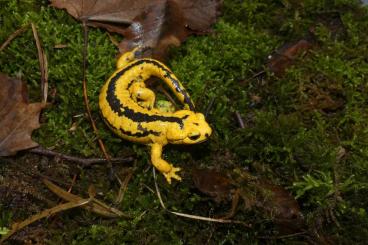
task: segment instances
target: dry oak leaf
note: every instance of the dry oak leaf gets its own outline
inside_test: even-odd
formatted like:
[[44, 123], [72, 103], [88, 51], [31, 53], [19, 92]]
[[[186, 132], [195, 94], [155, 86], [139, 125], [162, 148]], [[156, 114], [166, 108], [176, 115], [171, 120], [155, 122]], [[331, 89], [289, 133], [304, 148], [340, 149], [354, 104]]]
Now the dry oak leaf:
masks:
[[43, 103], [28, 103], [27, 92], [25, 84], [21, 81], [0, 73], [0, 129], [0, 156], [7, 156], [15, 154], [18, 151], [38, 146], [38, 144], [31, 139], [31, 134], [33, 130], [40, 127], [39, 120], [39, 115], [41, 110], [46, 105]]
[[119, 45], [119, 49], [121, 53], [128, 51], [137, 46], [151, 47], [151, 49], [143, 55], [154, 57], [159, 59], [164, 57], [169, 46], [177, 46], [186, 39], [187, 36], [194, 33], [199, 34], [208, 33], [212, 24], [216, 21], [222, 1], [220, 0], [52, 0], [51, 5], [57, 8], [65, 8], [70, 15], [90, 26], [105, 28], [109, 31], [118, 33], [126, 37]]

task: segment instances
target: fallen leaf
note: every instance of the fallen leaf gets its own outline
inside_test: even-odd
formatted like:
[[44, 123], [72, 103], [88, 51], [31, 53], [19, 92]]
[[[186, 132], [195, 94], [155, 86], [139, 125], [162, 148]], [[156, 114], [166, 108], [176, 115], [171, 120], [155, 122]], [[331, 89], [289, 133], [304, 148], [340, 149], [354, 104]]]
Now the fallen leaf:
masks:
[[7, 156], [15, 154], [18, 151], [38, 146], [38, 144], [31, 139], [31, 132], [40, 127], [39, 120], [39, 115], [41, 110], [46, 105], [43, 103], [33, 103], [29, 104], [28, 102], [26, 86], [19, 80], [12, 78], [0, 73], [0, 119], [1, 117], [0, 126], [0, 156]]
[[232, 208], [229, 213], [224, 217], [230, 218], [235, 214], [238, 198], [241, 197], [245, 204], [243, 209], [257, 209], [265, 217], [272, 220], [278, 227], [279, 232], [283, 234], [289, 234], [293, 232], [298, 231], [304, 226], [304, 220], [298, 204], [294, 197], [283, 187], [252, 175], [246, 171], [237, 169], [231, 174], [226, 171], [221, 172], [211, 169], [196, 169], [192, 171], [192, 177], [195, 185], [201, 192], [210, 196], [217, 202], [222, 201], [228, 201], [232, 196]]
[[225, 201], [228, 200], [231, 195], [231, 191], [236, 188], [232, 185], [231, 181], [225, 174], [213, 169], [193, 169], [191, 173], [194, 184], [198, 190], [202, 191], [201, 192], [210, 196], [217, 202]]
[[296, 58], [309, 50], [312, 46], [311, 42], [308, 41], [304, 39], [302, 39], [296, 42], [286, 44], [275, 52], [275, 54], [271, 55], [268, 62], [267, 66], [269, 70], [275, 74], [275, 75], [280, 77], [284, 74], [286, 69], [290, 67], [294, 62]]
[[264, 210], [266, 213], [273, 221], [278, 227], [280, 234], [289, 234], [294, 233], [300, 231], [305, 224], [304, 219], [302, 214], [298, 203], [291, 193], [281, 186], [261, 181], [258, 187], [258, 193], [263, 200], [257, 200], [256, 206], [260, 209]]
[[219, 8], [221, 4], [222, 0], [188, 0], [184, 1], [180, 0], [52, 0], [51, 5], [57, 8], [66, 9], [69, 14], [90, 26], [104, 28], [111, 32], [116, 32], [126, 37], [119, 45], [119, 49], [121, 53], [128, 51], [138, 46], [151, 47], [144, 55], [154, 57], [159, 59], [164, 57], [168, 48], [173, 45], [177, 46], [193, 33], [198, 34], [208, 33], [211, 25], [215, 22], [219, 14]]

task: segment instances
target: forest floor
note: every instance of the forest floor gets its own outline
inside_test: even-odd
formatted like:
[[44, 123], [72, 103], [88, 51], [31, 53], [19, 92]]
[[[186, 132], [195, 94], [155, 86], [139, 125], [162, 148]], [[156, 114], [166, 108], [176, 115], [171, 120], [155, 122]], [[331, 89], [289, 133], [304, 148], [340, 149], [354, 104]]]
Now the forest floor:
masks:
[[[171, 49], [167, 64], [189, 91], [198, 111], [204, 112], [214, 132], [209, 140], [199, 145], [165, 147], [164, 158], [181, 169], [182, 182], [174, 181], [170, 186], [160, 174], [156, 181], [166, 207], [172, 211], [213, 218], [226, 215], [239, 198], [236, 209], [229, 218], [240, 223], [219, 223], [180, 217], [163, 209], [157, 196], [148, 147], [121, 140], [107, 128], [100, 117], [98, 109], [98, 96], [100, 88], [113, 72], [118, 51], [105, 30], [89, 28], [87, 82], [91, 110], [102, 140], [112, 157], [132, 157], [133, 161], [114, 165], [114, 170], [119, 179], [128, 181], [121, 203], [115, 201], [121, 187], [117, 178], [112, 178], [106, 164], [83, 165], [57, 157], [41, 155], [26, 151], [19, 152], [16, 156], [0, 158], [0, 235], [10, 229], [12, 223], [24, 220], [63, 201], [51, 192], [43, 183], [44, 178], [85, 199], [92, 184], [95, 189], [95, 197], [130, 216], [110, 219], [81, 208], [64, 211], [32, 224], [9, 238], [8, 243], [91, 244], [268, 244], [299, 242], [303, 244], [365, 244], [368, 237], [368, 34], [368, 9], [356, 0], [253, 1], [224, 0], [221, 16], [208, 35], [191, 36], [179, 47]], [[48, 59], [49, 81], [49, 105], [41, 114], [41, 127], [33, 133], [33, 139], [43, 147], [59, 153], [82, 158], [96, 158], [103, 157], [85, 111], [82, 88], [83, 33], [82, 25], [65, 12], [48, 6], [47, 1], [24, 1], [8, 0], [0, 2], [0, 43], [4, 42], [14, 31], [31, 22], [37, 27], [44, 51]], [[40, 71], [32, 32], [30, 28], [10, 43], [0, 54], [0, 72], [26, 81], [31, 102], [40, 101]]]

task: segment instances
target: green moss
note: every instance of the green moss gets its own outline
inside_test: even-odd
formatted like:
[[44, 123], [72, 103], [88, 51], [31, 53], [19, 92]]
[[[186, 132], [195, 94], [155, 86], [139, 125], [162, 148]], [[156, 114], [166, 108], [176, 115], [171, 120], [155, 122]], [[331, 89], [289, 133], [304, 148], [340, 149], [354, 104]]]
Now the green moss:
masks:
[[[192, 36], [180, 47], [171, 52], [168, 64], [188, 89], [199, 111], [205, 111], [213, 99], [208, 118], [215, 132], [209, 142], [197, 146], [183, 147], [166, 147], [165, 158], [188, 171], [193, 165], [216, 166], [221, 169], [244, 167], [288, 188], [298, 199], [309, 226], [316, 229], [317, 223], [323, 223], [323, 232], [328, 235], [334, 234], [342, 243], [363, 242], [368, 236], [367, 198], [368, 120], [368, 67], [367, 62], [368, 18], [367, 9], [360, 8], [359, 1], [317, 1], [311, 0], [253, 1], [225, 0], [223, 14], [214, 28], [214, 32], [206, 36]], [[136, 145], [119, 139], [108, 130], [99, 117], [97, 103], [99, 89], [114, 69], [115, 58], [117, 51], [104, 30], [90, 28], [87, 79], [90, 104], [102, 138], [113, 156], [135, 151], [138, 159], [134, 176], [120, 208], [136, 218], [132, 220], [120, 219], [112, 222], [81, 212], [62, 214], [66, 229], [52, 231], [51, 241], [62, 243], [87, 244], [145, 243], [160, 244], [204, 244], [209, 237], [214, 243], [225, 244], [257, 243], [259, 234], [270, 234], [271, 227], [250, 211], [239, 211], [236, 218], [255, 224], [255, 228], [246, 231], [240, 226], [211, 224], [177, 217], [164, 212], [155, 195], [142, 185], [153, 186], [151, 172], [147, 171], [148, 155], [145, 146]], [[36, 24], [42, 44], [48, 59], [49, 75], [50, 99], [53, 103], [43, 113], [42, 126], [33, 136], [42, 145], [74, 155], [91, 156], [100, 155], [97, 143], [85, 113], [82, 94], [82, 59], [83, 39], [82, 26], [65, 12], [48, 7], [45, 2], [11, 0], [0, 3], [0, 40], [4, 40], [15, 30], [31, 21]], [[21, 76], [28, 84], [32, 101], [40, 100], [40, 75], [36, 49], [31, 30], [29, 29], [14, 40], [0, 55], [0, 70], [12, 76]], [[193, 185], [186, 174], [184, 182], [169, 186], [160, 181], [165, 202], [170, 209], [207, 216], [228, 208], [208, 201], [193, 190]], [[267, 72], [263, 77], [251, 78], [264, 68], [268, 56], [285, 43], [313, 35], [315, 42], [312, 50], [296, 60], [283, 77], [277, 77]], [[112, 202], [117, 190], [110, 187], [102, 167], [91, 170], [81, 170], [81, 184], [86, 190], [91, 181], [102, 191], [107, 202]], [[238, 110], [245, 123], [245, 129], [240, 129], [234, 114]], [[1, 218], [0, 227], [8, 225], [8, 219]], [[91, 171], [95, 171], [100, 178], [91, 178]], [[328, 223], [332, 219], [325, 214], [331, 213], [336, 221]], [[74, 222], [75, 214], [84, 221]], [[59, 44], [66, 44], [66, 48], [54, 48]], [[301, 237], [296, 236], [289, 239], [301, 241]], [[258, 96], [261, 101], [254, 101], [253, 96]], [[261, 165], [264, 171], [260, 171], [257, 165]], [[223, 156], [230, 152], [231, 158]]]

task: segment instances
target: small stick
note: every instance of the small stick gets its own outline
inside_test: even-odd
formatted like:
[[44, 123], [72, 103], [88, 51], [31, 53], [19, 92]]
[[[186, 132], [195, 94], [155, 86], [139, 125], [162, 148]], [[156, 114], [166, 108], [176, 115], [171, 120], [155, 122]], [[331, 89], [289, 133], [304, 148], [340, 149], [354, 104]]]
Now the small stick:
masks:
[[43, 87], [41, 87], [43, 102], [45, 103], [47, 102], [48, 92], [48, 62], [47, 57], [45, 53], [43, 53], [44, 69], [44, 80], [43, 84], [40, 85]]
[[302, 235], [307, 234], [307, 231], [304, 231], [300, 232], [291, 234], [276, 236], [272, 236], [268, 237], [264, 236], [257, 236], [257, 238], [262, 239], [269, 240], [273, 239], [272, 240], [282, 239], [289, 238]]
[[267, 71], [263, 70], [259, 72], [258, 72], [251, 77], [251, 79], [257, 78], [258, 77], [266, 73], [266, 72]]
[[69, 194], [71, 192], [74, 185], [76, 181], [77, 176], [78, 175], [74, 174], [71, 185], [70, 186], [68, 190]]
[[[33, 153], [41, 155], [58, 157], [65, 160], [75, 162], [81, 164], [85, 166], [89, 166], [93, 164], [96, 164], [105, 163], [109, 160], [102, 158], [81, 158], [63, 154], [46, 149], [40, 146], [29, 150], [32, 154]], [[126, 163], [134, 161], [133, 157], [129, 156], [129, 157], [114, 158], [110, 159], [110, 161], [116, 163], [121, 162]]]
[[84, 38], [83, 59], [83, 96], [86, 109], [89, 118], [94, 132], [97, 137], [97, 140], [99, 145], [102, 152], [105, 157], [109, 167], [112, 168], [111, 159], [107, 152], [105, 147], [102, 141], [98, 136], [98, 130], [92, 117], [91, 111], [89, 105], [88, 97], [87, 92], [86, 69], [87, 65], [87, 55], [88, 35], [88, 28], [85, 21], [84, 23], [83, 21]]
[[235, 114], [237, 118], [240, 128], [244, 129], [245, 127], [244, 121], [243, 120], [239, 112], [237, 111], [236, 110]]
[[6, 41], [2, 44], [0, 48], [0, 52], [4, 50], [10, 43], [12, 40], [22, 33], [25, 32], [29, 25], [29, 24], [26, 25], [20, 28], [11, 34]]
[[177, 108], [178, 110], [178, 106], [175, 101], [169, 93], [164, 89], [162, 85], [161, 84], [158, 88], [158, 91], [162, 92], [169, 100], [174, 106], [176, 110]]
[[41, 77], [41, 84], [42, 98], [42, 102], [46, 103], [45, 102], [47, 101], [48, 85], [48, 80], [47, 63], [47, 59], [45, 54], [42, 48], [38, 34], [36, 27], [32, 22], [31, 25], [38, 53], [38, 57], [40, 69]]
[[120, 177], [116, 174], [115, 173], [115, 177], [118, 179], [120, 186], [119, 191], [115, 201], [115, 204], [120, 204], [122, 202], [126, 191], [129, 183], [133, 175], [134, 171], [135, 170], [130, 170], [125, 177], [124, 181], [121, 181]]

